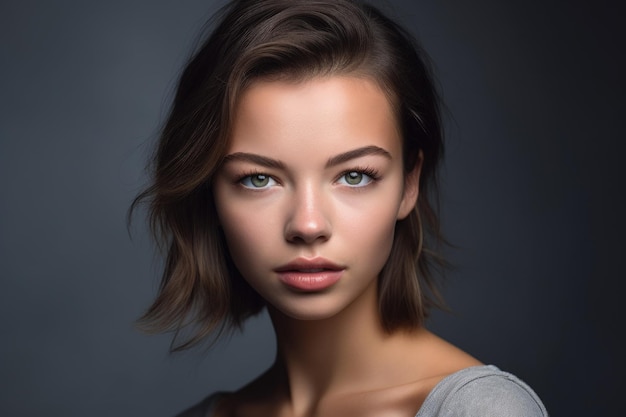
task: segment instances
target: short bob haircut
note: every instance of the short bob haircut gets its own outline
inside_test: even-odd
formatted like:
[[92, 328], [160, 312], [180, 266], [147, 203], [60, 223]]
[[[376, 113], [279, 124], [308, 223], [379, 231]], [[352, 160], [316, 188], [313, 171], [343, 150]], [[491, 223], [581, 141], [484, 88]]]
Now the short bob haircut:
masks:
[[[403, 136], [403, 163], [406, 174], [414, 167], [421, 151], [423, 155], [418, 203], [408, 217], [397, 222], [391, 254], [379, 277], [379, 307], [383, 327], [388, 332], [414, 328], [422, 324], [432, 307], [445, 308], [434, 272], [446, 263], [436, 254], [443, 240], [439, 228], [436, 173], [443, 151], [443, 139], [439, 100], [427, 56], [409, 33], [371, 6], [347, 0], [241, 0], [231, 2], [216, 15], [215, 28], [192, 56], [181, 75], [170, 111], [151, 162], [152, 184], [134, 200], [131, 211], [140, 203], [148, 203], [151, 230], [166, 258], [159, 294], [138, 322], [145, 330], [153, 332], [173, 331], [172, 351], [181, 350], [196, 344], [210, 335], [240, 327], [246, 318], [258, 314], [266, 302], [247, 284], [231, 260], [214, 206], [212, 180], [227, 151], [231, 126], [239, 97], [256, 80], [279, 80], [297, 82], [313, 78], [340, 75], [362, 77], [373, 81], [384, 91], [393, 107]], [[183, 342], [177, 342], [183, 330]]]

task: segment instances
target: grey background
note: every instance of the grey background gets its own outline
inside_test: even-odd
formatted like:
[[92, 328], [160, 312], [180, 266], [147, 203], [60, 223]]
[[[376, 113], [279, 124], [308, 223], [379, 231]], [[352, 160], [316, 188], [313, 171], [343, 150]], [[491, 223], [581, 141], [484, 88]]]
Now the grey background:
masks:
[[[146, 336], [134, 330], [133, 323], [155, 294], [159, 265], [141, 218], [134, 223], [130, 240], [125, 223], [126, 208], [145, 181], [143, 166], [168, 106], [175, 80], [200, 28], [218, 4], [210, 1], [129, 1], [25, 0], [0, 4], [0, 416], [171, 416], [215, 389], [235, 389], [270, 363], [274, 348], [266, 316], [250, 321], [244, 333], [206, 353], [196, 351], [169, 357], [167, 336]], [[592, 2], [455, 0], [385, 2], [383, 8], [401, 19], [419, 37], [435, 61], [449, 113], [447, 160], [443, 177], [443, 219], [447, 235], [458, 247], [447, 254], [458, 267], [450, 274], [447, 295], [456, 315], [436, 314], [429, 327], [481, 359], [517, 374], [539, 393], [553, 416], [616, 415], [621, 406], [623, 351], [617, 340], [623, 329], [622, 295], [616, 284], [623, 279], [625, 191], [622, 166], [624, 151], [624, 30], [618, 27], [622, 14], [615, 4]]]

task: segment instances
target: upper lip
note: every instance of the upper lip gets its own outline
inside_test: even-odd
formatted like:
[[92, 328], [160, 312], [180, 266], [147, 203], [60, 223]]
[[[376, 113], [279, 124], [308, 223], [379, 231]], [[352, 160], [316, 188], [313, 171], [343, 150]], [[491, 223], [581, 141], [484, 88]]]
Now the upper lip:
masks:
[[278, 267], [275, 270], [275, 272], [299, 271], [314, 270], [318, 269], [327, 270], [334, 270], [336, 271], [345, 269], [345, 267], [334, 263], [328, 260], [323, 258], [318, 257], [310, 259], [304, 258], [298, 258], [288, 263]]

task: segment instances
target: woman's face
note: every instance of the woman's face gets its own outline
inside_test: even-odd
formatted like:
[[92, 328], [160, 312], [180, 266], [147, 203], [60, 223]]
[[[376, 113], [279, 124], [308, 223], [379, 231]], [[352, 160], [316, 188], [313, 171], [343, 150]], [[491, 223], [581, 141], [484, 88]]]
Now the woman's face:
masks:
[[213, 189], [218, 215], [234, 262], [245, 279], [275, 309], [290, 317], [301, 319], [320, 319], [334, 316], [361, 298], [376, 296], [377, 278], [390, 253], [396, 220], [407, 216], [416, 203], [419, 166], [405, 179], [402, 162], [402, 141], [393, 111], [385, 95], [376, 84], [361, 77], [334, 76], [295, 83], [279, 81], [257, 81], [243, 94], [237, 108], [230, 144], [225, 161], [214, 180]]

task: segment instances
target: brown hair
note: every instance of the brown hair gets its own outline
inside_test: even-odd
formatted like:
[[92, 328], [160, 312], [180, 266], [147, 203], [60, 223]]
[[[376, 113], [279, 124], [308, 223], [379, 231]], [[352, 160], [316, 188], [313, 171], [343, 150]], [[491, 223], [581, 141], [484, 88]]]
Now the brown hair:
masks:
[[[397, 223], [391, 254], [379, 277], [379, 305], [383, 326], [388, 331], [419, 326], [433, 307], [444, 307], [437, 288], [433, 267], [444, 265], [436, 253], [442, 240], [437, 212], [437, 169], [443, 150], [439, 101], [426, 55], [408, 33], [373, 7], [345, 0], [241, 0], [230, 3], [218, 14], [217, 27], [189, 60], [180, 78], [173, 103], [152, 160], [152, 184], [132, 202], [131, 211], [141, 202], [149, 203], [150, 224], [155, 238], [167, 255], [158, 297], [139, 321], [147, 331], [176, 331], [171, 349], [181, 350], [197, 343], [213, 332], [240, 327], [244, 320], [262, 309], [265, 302], [243, 279], [231, 260], [215, 211], [211, 186], [213, 176], [219, 168], [226, 151], [234, 109], [241, 94], [252, 82], [261, 78], [301, 80], [317, 76], [347, 74], [366, 77], [378, 83], [393, 104], [402, 130], [405, 173], [415, 167], [420, 149], [423, 153], [418, 204], [410, 215]], [[186, 328], [189, 332], [181, 343], [175, 344], [180, 331]]]

